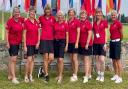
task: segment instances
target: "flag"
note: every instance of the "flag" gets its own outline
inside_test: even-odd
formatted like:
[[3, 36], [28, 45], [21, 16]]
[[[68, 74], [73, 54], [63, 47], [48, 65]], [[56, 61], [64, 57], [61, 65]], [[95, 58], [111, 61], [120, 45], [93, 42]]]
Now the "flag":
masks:
[[72, 8], [73, 8], [73, 0], [69, 0], [69, 7]]
[[11, 10], [11, 5], [10, 0], [5, 0], [4, 4], [5, 2], [4, 6], [6, 7], [4, 7], [5, 11], [7, 11]]
[[118, 0], [118, 4], [117, 11], [119, 13], [121, 5], [121, 0]]
[[96, 4], [95, 0], [92, 0], [92, 14], [94, 17], [96, 7], [95, 9], [96, 6], [94, 5]]
[[30, 0], [25, 0], [25, 11], [27, 12], [29, 10], [30, 6]]
[[4, 4], [5, 0], [0, 0], [0, 10], [4, 11], [2, 10], [4, 10], [4, 6], [5, 2]]
[[113, 0], [114, 5], [114, 9], [117, 10], [117, 0]]
[[[68, 11], [69, 9], [69, 0], [60, 0], [60, 10], [62, 10], [65, 15]], [[64, 3], [65, 3], [65, 4], [64, 5]]]
[[45, 8], [46, 3], [47, 5], [47, 0], [42, 0], [42, 7]]
[[110, 5], [110, 9], [113, 10], [114, 9], [114, 5], [113, 0], [109, 0]]
[[47, 0], [47, 5], [48, 3], [51, 7], [51, 0]]
[[21, 0], [17, 0], [17, 6], [20, 7], [21, 7], [22, 0], [21, 2]]
[[102, 10], [102, 0], [99, 0], [98, 4], [98, 8], [101, 8]]
[[84, 6], [87, 13], [87, 15], [89, 15], [90, 17], [91, 13], [91, 0], [84, 0]]
[[10, 7], [12, 7], [12, 0], [10, 0]]
[[57, 0], [57, 11], [60, 10], [60, 0]]
[[44, 12], [42, 5], [42, 0], [37, 0], [37, 7], [36, 5], [37, 9], [36, 7], [37, 14], [42, 15], [40, 14], [44, 14], [43, 10]]
[[30, 0], [30, 6], [36, 6], [36, 1], [38, 0]]

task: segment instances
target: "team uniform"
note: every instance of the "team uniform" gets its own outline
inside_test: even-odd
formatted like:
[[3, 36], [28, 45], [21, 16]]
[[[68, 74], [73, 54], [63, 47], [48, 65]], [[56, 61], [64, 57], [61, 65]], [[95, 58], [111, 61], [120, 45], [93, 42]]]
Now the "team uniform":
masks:
[[105, 29], [108, 28], [108, 24], [106, 20], [102, 20], [99, 24], [98, 26], [97, 22], [94, 22], [93, 27], [94, 34], [93, 47], [93, 55], [101, 55], [106, 56], [106, 52], [103, 48], [106, 43], [105, 40], [106, 32], [105, 34]]
[[36, 48], [36, 44], [38, 43], [38, 37], [39, 23], [35, 20], [37, 19], [34, 19], [34, 23], [31, 22], [30, 19], [27, 19], [24, 23], [24, 28], [26, 31], [26, 40], [27, 52], [27, 56], [31, 56], [37, 53], [38, 52]]
[[81, 21], [80, 24], [80, 35], [79, 48], [79, 54], [87, 56], [92, 55], [92, 46], [93, 42], [92, 39], [90, 40], [88, 49], [85, 49], [85, 47], [87, 40], [88, 35], [88, 31], [92, 31], [92, 26], [90, 22], [86, 19], [85, 21]]
[[18, 21], [15, 21], [13, 17], [11, 18], [7, 21], [6, 30], [8, 30], [9, 31], [8, 36], [9, 46], [10, 44], [9, 52], [10, 56], [17, 56], [19, 51], [19, 45], [21, 44], [22, 40], [22, 34], [23, 30], [24, 18], [20, 17], [19, 16]]
[[66, 44], [66, 32], [68, 32], [68, 24], [65, 22], [62, 23], [56, 22], [54, 26], [54, 56], [57, 58], [64, 58], [64, 51]]
[[42, 30], [41, 34], [40, 47], [40, 51], [41, 55], [43, 53], [54, 53], [54, 40], [53, 42], [54, 38], [54, 32], [53, 27], [54, 29], [55, 18], [52, 16], [51, 15], [48, 19], [44, 14], [44, 16], [40, 16], [39, 19]]
[[68, 52], [71, 53], [78, 53], [78, 48], [75, 48], [75, 45], [77, 37], [77, 28], [81, 27], [80, 26], [80, 21], [76, 18], [72, 19], [74, 20], [68, 22], [69, 30], [69, 39]]
[[122, 25], [121, 22], [120, 22], [117, 20], [115, 20], [110, 26], [110, 37], [111, 41], [110, 42], [110, 58], [115, 59], [120, 59], [121, 49], [121, 37], [120, 30], [122, 29]]

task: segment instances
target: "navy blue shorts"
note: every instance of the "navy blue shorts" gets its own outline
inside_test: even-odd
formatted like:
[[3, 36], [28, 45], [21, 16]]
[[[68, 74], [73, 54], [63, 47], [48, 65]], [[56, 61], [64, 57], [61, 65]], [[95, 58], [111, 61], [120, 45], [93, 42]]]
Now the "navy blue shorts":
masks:
[[114, 60], [120, 59], [121, 53], [121, 41], [115, 42], [111, 42], [110, 40], [110, 53], [109, 51], [110, 55], [110, 59], [111, 58]]
[[68, 46], [68, 53], [78, 53], [78, 48], [75, 48], [75, 43], [69, 43]]
[[97, 55], [102, 56], [100, 55], [106, 56], [106, 52], [103, 48], [105, 44], [93, 44], [93, 55]]
[[66, 41], [62, 39], [63, 40], [54, 40], [54, 57], [57, 58], [64, 58], [64, 51], [66, 43]]
[[38, 49], [36, 49], [35, 45], [27, 45], [27, 56], [32, 56], [36, 54], [38, 54]]
[[17, 56], [19, 51], [19, 45], [10, 45], [10, 47], [8, 51], [9, 51], [9, 55], [12, 56]]
[[83, 47], [79, 47], [79, 54], [81, 55], [88, 56], [92, 55], [92, 46], [89, 46], [87, 50]]
[[41, 40], [40, 43], [39, 51], [41, 54], [46, 53], [54, 53], [54, 44], [53, 40]]

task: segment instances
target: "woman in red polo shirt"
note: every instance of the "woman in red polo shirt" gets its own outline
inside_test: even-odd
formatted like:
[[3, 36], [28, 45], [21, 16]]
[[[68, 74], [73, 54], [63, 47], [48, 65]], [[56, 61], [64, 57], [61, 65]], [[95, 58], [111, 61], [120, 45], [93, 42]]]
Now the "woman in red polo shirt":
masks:
[[48, 68], [48, 67], [54, 59], [54, 48], [53, 39], [54, 41], [53, 29], [55, 21], [55, 19], [51, 14], [51, 7], [48, 5], [47, 4], [44, 10], [44, 15], [40, 16], [39, 19], [42, 30], [41, 35], [41, 36], [40, 40], [41, 38], [40, 43], [40, 53], [43, 54], [44, 64], [43, 68], [44, 66], [44, 75], [45, 73], [44, 77], [44, 81], [47, 82], [49, 81]]
[[93, 47], [93, 55], [95, 56], [96, 62], [97, 71], [98, 75], [96, 79], [97, 80], [103, 82], [104, 82], [104, 77], [105, 63], [106, 49], [107, 35], [106, 29], [107, 30], [106, 28], [108, 27], [108, 24], [106, 20], [104, 20], [102, 10], [98, 8], [96, 11], [96, 20], [93, 25], [94, 36]]
[[111, 41], [110, 42], [110, 58], [112, 58], [114, 70], [115, 71], [115, 75], [110, 79], [116, 82], [114, 83], [121, 83], [122, 81], [121, 74], [122, 66], [120, 61], [121, 47], [121, 41], [123, 38], [123, 33], [122, 26], [121, 22], [117, 19], [117, 12], [116, 11], [112, 11], [111, 15], [112, 23], [110, 26], [110, 37]]
[[64, 54], [64, 50], [66, 52], [68, 48], [68, 39], [69, 41], [68, 32], [68, 25], [65, 21], [64, 16], [62, 11], [58, 11], [57, 14], [57, 20], [54, 26], [54, 55], [57, 59], [58, 74], [57, 79], [57, 83], [61, 83], [62, 81], [63, 74], [63, 70], [64, 64], [63, 65]]
[[86, 11], [82, 10], [80, 13], [80, 38], [79, 45], [80, 43], [79, 48], [79, 54], [83, 56], [84, 58], [84, 68], [85, 76], [82, 78], [84, 78], [83, 83], [87, 83], [89, 81], [87, 80], [91, 78], [91, 60], [89, 56], [92, 55], [92, 26], [91, 22], [87, 19], [87, 16]]
[[72, 66], [73, 74], [70, 79], [72, 81], [77, 81], [78, 80], [77, 76], [78, 68], [78, 57], [77, 59], [78, 55], [78, 46], [80, 35], [80, 22], [75, 16], [76, 13], [74, 9], [70, 9], [68, 12], [69, 18], [68, 24], [69, 28], [69, 39], [68, 52], [70, 53], [70, 57]]
[[19, 84], [19, 82], [16, 77], [15, 72], [16, 72], [15, 68], [17, 59], [17, 57], [19, 50], [19, 45], [21, 44], [22, 40], [22, 36], [23, 26], [24, 20], [21, 16], [20, 18], [20, 11], [18, 7], [14, 7], [13, 11], [12, 16], [7, 22], [6, 27], [7, 31], [6, 29], [6, 35], [7, 47], [9, 50], [10, 57], [9, 64], [9, 68], [8, 72], [9, 70], [8, 79], [13, 81], [12, 82], [12, 83]]
[[40, 43], [40, 37], [39, 24], [35, 18], [36, 12], [36, 11], [32, 6], [29, 10], [29, 19], [28, 17], [26, 21], [25, 19], [24, 25], [24, 29], [25, 29], [23, 34], [24, 42], [24, 50], [27, 54], [27, 56], [25, 68], [25, 77], [24, 79], [27, 84], [29, 81], [32, 82], [34, 81], [32, 75], [34, 64], [34, 56], [36, 53]]

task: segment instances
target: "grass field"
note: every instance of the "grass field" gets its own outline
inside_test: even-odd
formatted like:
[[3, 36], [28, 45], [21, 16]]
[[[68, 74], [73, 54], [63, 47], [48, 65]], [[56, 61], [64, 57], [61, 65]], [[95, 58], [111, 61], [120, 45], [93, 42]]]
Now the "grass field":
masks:
[[50, 82], [47, 84], [44, 83], [42, 79], [39, 79], [35, 76], [34, 75], [35, 79], [34, 77], [35, 81], [33, 83], [29, 83], [27, 84], [23, 81], [23, 77], [22, 75], [22, 80], [20, 77], [20, 82], [22, 82], [18, 85], [15, 85], [11, 83], [11, 82], [7, 80], [6, 75], [7, 77], [7, 73], [4, 71], [5, 72], [0, 72], [0, 89], [128, 89], [128, 73], [124, 72], [126, 73], [123, 73], [123, 83], [119, 84], [116, 84], [112, 81], [109, 79], [112, 77], [112, 73], [108, 72], [105, 73], [105, 81], [104, 83], [98, 82], [95, 80], [96, 76], [96, 74], [93, 74], [93, 79], [88, 82], [87, 84], [83, 84], [82, 81], [82, 73], [79, 73], [79, 79], [78, 81], [73, 83], [69, 81], [70, 76], [69, 72], [65, 72], [64, 80], [63, 80], [62, 84], [57, 84], [55, 78], [55, 74], [53, 71], [50, 75], [52, 76], [50, 76], [51, 78]]

